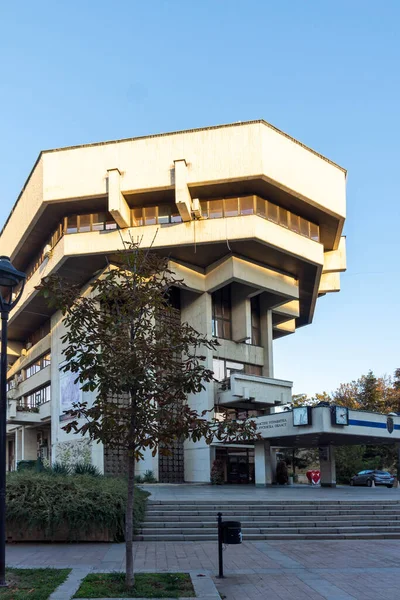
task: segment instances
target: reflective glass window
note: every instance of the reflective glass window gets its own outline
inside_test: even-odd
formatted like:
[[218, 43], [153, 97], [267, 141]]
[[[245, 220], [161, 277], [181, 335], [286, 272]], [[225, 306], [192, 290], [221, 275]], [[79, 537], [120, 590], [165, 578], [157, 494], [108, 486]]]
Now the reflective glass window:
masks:
[[256, 205], [256, 209], [257, 215], [258, 215], [265, 218], [267, 216], [266, 211], [266, 202], [264, 199], [257, 197]]
[[310, 237], [309, 224], [309, 223], [306, 219], [302, 218], [300, 218], [300, 232], [303, 236]]
[[242, 215], [246, 215], [253, 214], [254, 212], [254, 200], [253, 196], [248, 196], [250, 197], [244, 197], [240, 198], [240, 214]]
[[288, 211], [285, 209], [281, 207], [279, 207], [279, 223], [281, 226], [288, 227]]
[[144, 213], [144, 221], [145, 225], [155, 225], [157, 221], [157, 207], [147, 207], [143, 209]]
[[212, 294], [212, 330], [214, 336], [226, 339], [231, 339], [232, 335], [231, 328], [231, 303], [230, 286], [226, 286], [218, 290]]
[[158, 223], [161, 224], [168, 224], [170, 221], [170, 206], [168, 205], [162, 205], [158, 207]]
[[222, 218], [223, 214], [223, 202], [224, 201], [220, 200], [209, 201], [209, 218], [213, 219], [214, 218]]
[[237, 216], [238, 214], [238, 198], [231, 198], [229, 199], [225, 199], [224, 202], [224, 216], [226, 217], [230, 217]]
[[278, 213], [278, 206], [269, 202], [268, 203], [268, 219], [273, 222], [276, 223], [278, 223], [279, 218]]
[[290, 216], [290, 229], [295, 232], [298, 233], [300, 233], [300, 225], [299, 220], [300, 220], [298, 216], [291, 213]]
[[105, 229], [108, 230], [113, 230], [117, 229], [117, 224], [113, 219], [112, 217], [108, 216], [107, 216], [105, 225]]
[[105, 213], [94, 213], [92, 216], [92, 230], [97, 231], [104, 230], [105, 226], [106, 217]]
[[171, 223], [180, 223], [182, 222], [182, 218], [178, 210], [174, 205], [172, 208], [171, 206]]
[[77, 233], [77, 217], [76, 215], [72, 215], [72, 216], [67, 217], [67, 222], [66, 233], [68, 234]]
[[205, 218], [208, 218], [208, 202], [206, 201], [201, 201], [200, 203], [202, 212], [202, 216]]
[[143, 224], [143, 209], [141, 208], [135, 208], [131, 210], [132, 226], [142, 226]]
[[311, 239], [315, 241], [319, 241], [319, 226], [313, 223], [310, 223], [310, 235]]
[[92, 215], [89, 214], [85, 215], [79, 215], [78, 219], [79, 221], [79, 232], [89, 232], [91, 229], [91, 216]]

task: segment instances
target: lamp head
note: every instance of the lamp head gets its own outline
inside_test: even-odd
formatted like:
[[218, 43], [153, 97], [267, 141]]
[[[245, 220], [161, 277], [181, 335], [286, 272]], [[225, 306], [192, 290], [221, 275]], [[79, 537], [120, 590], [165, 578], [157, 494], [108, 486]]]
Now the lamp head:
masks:
[[[10, 310], [16, 303], [19, 299], [26, 279], [25, 273], [17, 270], [12, 264], [9, 257], [5, 256], [0, 256], [0, 302], [2, 310]], [[22, 283], [20, 293], [17, 299], [13, 301], [13, 294]]]

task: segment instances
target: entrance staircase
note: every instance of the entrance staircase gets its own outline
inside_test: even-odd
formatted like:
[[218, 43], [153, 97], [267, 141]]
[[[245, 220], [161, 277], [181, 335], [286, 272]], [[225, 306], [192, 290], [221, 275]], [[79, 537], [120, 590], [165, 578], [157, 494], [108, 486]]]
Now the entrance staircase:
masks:
[[298, 539], [319, 540], [346, 539], [400, 539], [400, 501], [380, 500], [340, 501], [306, 501], [285, 500], [281, 501], [217, 501], [149, 501], [145, 520], [134, 538], [139, 541], [215, 541], [217, 537], [216, 513], [221, 512], [224, 520], [237, 520], [242, 522], [243, 541], [266, 540], [294, 540]]

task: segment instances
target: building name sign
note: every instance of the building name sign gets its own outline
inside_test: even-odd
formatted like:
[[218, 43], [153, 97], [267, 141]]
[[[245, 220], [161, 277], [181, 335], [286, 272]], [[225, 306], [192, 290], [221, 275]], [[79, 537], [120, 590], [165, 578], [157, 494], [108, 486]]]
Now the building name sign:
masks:
[[288, 423], [288, 419], [289, 418], [285, 417], [283, 418], [279, 418], [262, 422], [258, 424], [258, 430], [260, 431], [271, 430], [275, 430], [281, 428], [287, 427]]

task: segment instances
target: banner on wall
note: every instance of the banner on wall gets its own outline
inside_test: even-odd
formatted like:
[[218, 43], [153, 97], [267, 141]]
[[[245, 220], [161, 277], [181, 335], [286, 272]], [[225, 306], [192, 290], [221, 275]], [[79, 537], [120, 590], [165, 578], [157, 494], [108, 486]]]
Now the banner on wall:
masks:
[[77, 373], [73, 373], [69, 371], [65, 372], [61, 370], [63, 365], [60, 365], [60, 375], [59, 379], [60, 383], [60, 413], [59, 420], [63, 421], [71, 419], [69, 415], [65, 413], [73, 408], [73, 405], [81, 400], [81, 392], [79, 382], [74, 383], [77, 377]]

